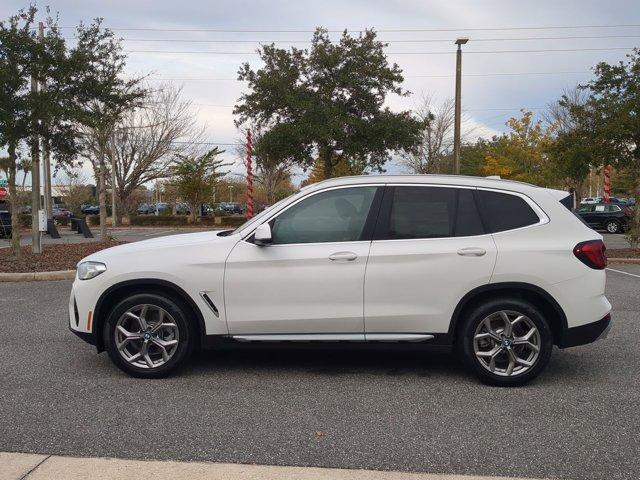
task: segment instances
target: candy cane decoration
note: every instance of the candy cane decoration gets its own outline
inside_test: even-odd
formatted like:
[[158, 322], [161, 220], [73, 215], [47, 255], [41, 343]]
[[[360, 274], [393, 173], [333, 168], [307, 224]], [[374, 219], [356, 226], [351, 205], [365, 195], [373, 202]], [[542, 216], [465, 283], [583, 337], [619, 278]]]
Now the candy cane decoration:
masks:
[[252, 137], [251, 132], [250, 130], [247, 131], [246, 150], [246, 157], [247, 179], [246, 177], [247, 185], [247, 207], [246, 218], [252, 218], [254, 214], [253, 191], [253, 182], [252, 159]]
[[604, 176], [604, 202], [607, 203], [609, 202], [611, 194], [611, 169], [612, 169], [611, 165], [606, 165], [603, 170]]

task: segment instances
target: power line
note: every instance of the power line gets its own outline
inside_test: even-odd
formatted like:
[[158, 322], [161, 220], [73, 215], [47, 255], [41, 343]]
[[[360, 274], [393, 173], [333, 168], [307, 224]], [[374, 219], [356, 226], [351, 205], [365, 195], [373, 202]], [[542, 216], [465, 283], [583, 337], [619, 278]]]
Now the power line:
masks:
[[[376, 32], [396, 33], [405, 32], [413, 33], [422, 32], [440, 32], [485, 31], [510, 31], [543, 30], [582, 29], [619, 28], [625, 28], [640, 27], [640, 24], [613, 24], [609, 25], [565, 25], [543, 26], [511, 27], [458, 28], [408, 28], [386, 29], [375, 29]], [[314, 33], [316, 30], [302, 29], [230, 29], [208, 28], [176, 28], [130, 27], [105, 27], [115, 31], [143, 31], [166, 32], [203, 32], [226, 33]], [[366, 28], [357, 28], [353, 29], [327, 30], [330, 33], [341, 33], [345, 30], [358, 32], [366, 30]], [[77, 27], [63, 26], [62, 29], [74, 29]]]
[[[188, 43], [239, 44], [269, 44], [273, 43], [288, 44], [311, 44], [312, 40], [236, 40], [204, 39], [171, 39], [149, 38], [122, 38], [122, 40], [130, 42], [156, 42], [179, 43]], [[606, 35], [602, 36], [564, 36], [542, 37], [492, 38], [474, 38], [470, 40], [475, 43], [480, 42], [519, 41], [562, 40], [608, 39], [629, 38], [640, 38], [640, 35]], [[446, 39], [379, 39], [384, 43], [448, 43], [454, 39], [448, 38]]]
[[[464, 55], [475, 54], [497, 54], [520, 53], [543, 53], [566, 52], [593, 51], [603, 51], [630, 50], [635, 47], [605, 47], [601, 48], [545, 49], [513, 50], [500, 50], [478, 51], [466, 50]], [[128, 50], [124, 53], [148, 53], [181, 54], [202, 54], [225, 55], [256, 55], [260, 52], [207, 51], [176, 51], [154, 50]], [[413, 52], [386, 52], [390, 55], [447, 55], [454, 54], [455, 50], [449, 51]]]
[[[469, 73], [461, 75], [464, 77], [481, 77], [504, 76], [554, 75], [566, 75], [590, 73], [589, 69], [581, 71], [564, 71], [528, 72], [503, 72], [481, 73]], [[169, 82], [178, 81], [241, 81], [234, 77], [158, 77], [156, 78], [150, 78], [147, 80], [156, 81], [165, 81]], [[453, 74], [444, 74], [438, 75], [427, 74], [423, 75], [404, 75], [404, 78], [450, 78], [456, 76]]]

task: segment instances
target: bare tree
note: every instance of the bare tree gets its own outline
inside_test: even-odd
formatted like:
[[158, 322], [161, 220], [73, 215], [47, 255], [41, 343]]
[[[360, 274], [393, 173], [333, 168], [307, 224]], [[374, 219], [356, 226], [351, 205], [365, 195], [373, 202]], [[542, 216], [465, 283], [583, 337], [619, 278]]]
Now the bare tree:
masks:
[[201, 139], [204, 129], [199, 127], [190, 102], [181, 99], [181, 88], [163, 85], [159, 88], [151, 91], [143, 105], [126, 111], [112, 129], [104, 146], [104, 163], [100, 165], [100, 137], [94, 133], [89, 143], [93, 154], [89, 157], [97, 177], [102, 168], [106, 169], [106, 183], [111, 187], [112, 167], [115, 168], [115, 189], [117, 202], [120, 210], [126, 209], [126, 213], [130, 213], [133, 205], [129, 198], [139, 189], [148, 182], [169, 177], [171, 172], [170, 168], [177, 155], [187, 155], [193, 152], [196, 143]]
[[118, 124], [108, 144], [106, 153], [110, 164], [115, 166], [116, 196], [121, 207], [130, 207], [129, 198], [136, 189], [151, 181], [168, 177], [170, 173], [170, 167], [177, 155], [188, 155], [195, 152], [196, 143], [202, 139], [204, 129], [199, 127], [190, 101], [181, 100], [181, 88], [165, 85], [151, 94], [145, 107], [127, 111]]
[[87, 184], [87, 176], [79, 167], [68, 167], [64, 166], [60, 175], [56, 175], [56, 185], [61, 195], [64, 198], [66, 207], [75, 215], [81, 215], [81, 206], [86, 203], [91, 199], [91, 189]]
[[453, 134], [455, 115], [455, 104], [453, 99], [447, 99], [437, 105], [431, 95], [425, 95], [422, 100], [421, 105], [413, 112], [424, 125], [421, 135], [421, 140], [417, 148], [401, 152], [401, 161], [411, 172], [416, 174], [441, 173], [446, 170], [453, 147]]
[[557, 133], [565, 133], [573, 131], [578, 127], [576, 116], [571, 113], [572, 107], [581, 106], [585, 105], [589, 97], [586, 90], [576, 87], [564, 89], [560, 99], [548, 104], [547, 111], [542, 113], [543, 119], [550, 125], [555, 125]]

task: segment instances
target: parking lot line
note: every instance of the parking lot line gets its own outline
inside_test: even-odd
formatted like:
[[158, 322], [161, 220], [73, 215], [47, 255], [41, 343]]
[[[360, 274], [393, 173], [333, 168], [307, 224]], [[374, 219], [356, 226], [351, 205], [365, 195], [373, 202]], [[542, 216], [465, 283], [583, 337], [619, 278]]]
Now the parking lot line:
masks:
[[623, 271], [610, 268], [606, 268], [606, 270], [622, 274], [627, 275], [638, 278], [640, 278], [640, 275], [635, 274]]

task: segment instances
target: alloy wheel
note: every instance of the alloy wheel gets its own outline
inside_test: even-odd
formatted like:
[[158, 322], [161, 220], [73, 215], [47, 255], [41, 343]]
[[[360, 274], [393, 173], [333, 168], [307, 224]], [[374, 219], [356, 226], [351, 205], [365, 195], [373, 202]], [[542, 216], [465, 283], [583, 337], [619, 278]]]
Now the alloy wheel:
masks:
[[617, 223], [615, 222], [609, 222], [606, 227], [607, 231], [610, 233], [617, 233], [619, 228]]
[[533, 368], [539, 356], [541, 345], [541, 337], [537, 327], [529, 317], [517, 311], [502, 310], [490, 314], [481, 321], [475, 331], [473, 342], [475, 356], [479, 363], [490, 372], [496, 375], [510, 377], [521, 375]]
[[117, 349], [119, 353], [125, 361], [132, 365], [140, 368], [153, 369], [165, 364], [170, 360], [177, 350], [179, 343], [179, 329], [173, 317], [165, 310], [159, 306], [148, 304], [142, 304], [130, 308], [122, 314], [115, 326], [115, 337]]

